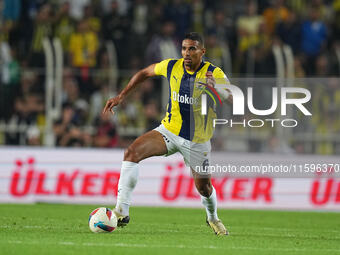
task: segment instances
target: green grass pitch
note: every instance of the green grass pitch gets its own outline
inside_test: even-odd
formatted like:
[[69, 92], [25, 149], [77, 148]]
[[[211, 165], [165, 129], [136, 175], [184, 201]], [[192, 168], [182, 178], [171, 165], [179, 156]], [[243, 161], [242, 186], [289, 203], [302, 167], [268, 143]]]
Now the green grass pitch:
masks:
[[94, 234], [90, 232], [87, 223], [89, 213], [98, 206], [92, 205], [73, 205], [45, 204], [27, 205], [1, 204], [0, 209], [0, 254], [75, 254], [79, 255], [94, 254], [100, 255], [105, 254], [159, 254], [163, 255], [170, 254], [262, 254], [340, 254], [340, 213], [334, 213], [240, 210], [219, 210], [219, 217], [223, 220], [230, 232], [230, 236], [215, 236], [210, 228], [205, 225], [204, 209], [133, 207], [130, 212], [131, 220], [127, 227], [107, 234]]

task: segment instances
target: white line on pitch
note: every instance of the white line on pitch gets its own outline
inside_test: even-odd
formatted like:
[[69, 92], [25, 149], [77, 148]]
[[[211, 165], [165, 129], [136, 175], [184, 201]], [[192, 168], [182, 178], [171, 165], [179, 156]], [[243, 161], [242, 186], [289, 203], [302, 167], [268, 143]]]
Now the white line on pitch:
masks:
[[[210, 245], [197, 246], [179, 245], [165, 245], [145, 244], [141, 244], [119, 243], [85, 243], [63, 242], [54, 243], [50, 242], [44, 242], [44, 245], [56, 245], [79, 246], [99, 246], [113, 247], [136, 248], [166, 248], [189, 249], [205, 249], [236, 250], [246, 250], [277, 251], [295, 252], [312, 251], [316, 252], [320, 250], [321, 254], [324, 252], [329, 252], [340, 253], [340, 249], [317, 249], [295, 248], [279, 248], [281, 247], [273, 248], [247, 247], [235, 246], [221, 247]], [[1, 243], [19, 244], [28, 245], [41, 245], [41, 242], [14, 241], [0, 242]]]
[[[278, 228], [270, 227], [256, 227], [246, 226], [248, 227], [233, 226], [234, 231], [231, 232], [235, 233], [239, 233], [238, 229], [240, 228], [245, 229], [255, 229], [255, 230], [263, 235], [263, 234], [273, 236], [277, 236], [261, 232], [261, 230], [267, 231], [284, 232], [303, 232], [308, 231], [315, 232], [315, 229], [306, 229], [288, 228], [284, 228], [276, 227]], [[22, 225], [19, 224], [15, 225], [0, 225], [0, 229], [3, 228], [13, 228], [18, 227], [28, 229], [55, 229], [57, 228], [60, 229], [64, 227], [48, 226], [43, 226], [35, 225], [37, 226], [31, 225]], [[340, 231], [336, 230], [326, 229], [318, 229], [318, 232], [327, 233], [340, 233]], [[199, 228], [202, 226], [198, 225], [188, 225], [182, 224], [178, 227], [195, 227]], [[150, 226], [154, 225], [160, 226], [156, 224], [138, 223], [135, 225], [146, 225]], [[287, 238], [288, 237], [292, 237], [297, 236], [292, 233], [286, 233]], [[173, 228], [175, 226], [172, 224], [162, 224], [162, 226], [168, 226]], [[181, 232], [178, 230], [173, 230], [169, 232], [179, 232]], [[165, 230], [168, 232], [170, 231], [169, 230]], [[315, 237], [319, 237], [314, 235], [313, 235]], [[255, 234], [255, 232], [252, 233]]]

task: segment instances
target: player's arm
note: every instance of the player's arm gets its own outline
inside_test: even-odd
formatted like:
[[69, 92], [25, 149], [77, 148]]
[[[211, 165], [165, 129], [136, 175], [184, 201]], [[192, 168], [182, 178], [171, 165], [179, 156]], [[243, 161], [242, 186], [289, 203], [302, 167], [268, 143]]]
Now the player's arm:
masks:
[[222, 98], [222, 99], [230, 104], [233, 104], [233, 97], [230, 90], [227, 88], [216, 88], [216, 90], [218, 93]]
[[[206, 73], [207, 83], [210, 86], [214, 87], [221, 98], [222, 100], [231, 104], [233, 103], [233, 99], [232, 95], [230, 91], [227, 87], [223, 88], [221, 88], [215, 87], [216, 81], [214, 75], [212, 74], [214, 73], [209, 71], [209, 72]], [[217, 78], [220, 79], [226, 79], [226, 82], [230, 83], [222, 71], [218, 70], [217, 69], [218, 73], [220, 71], [221, 74], [219, 74], [217, 75], [221, 77], [222, 77], [221, 75], [222, 74], [224, 78]]]
[[153, 64], [139, 71], [132, 77], [127, 85], [120, 93], [120, 94], [115, 97], [108, 100], [103, 110], [104, 114], [110, 111], [114, 115], [113, 108], [114, 107], [118, 105], [125, 99], [127, 95], [141, 83], [150, 77], [156, 76], [154, 69], [156, 64]]

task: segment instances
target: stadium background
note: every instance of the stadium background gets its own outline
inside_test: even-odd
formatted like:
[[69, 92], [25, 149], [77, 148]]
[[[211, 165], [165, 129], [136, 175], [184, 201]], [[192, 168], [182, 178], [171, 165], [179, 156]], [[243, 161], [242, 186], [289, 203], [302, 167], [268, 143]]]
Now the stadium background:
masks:
[[[1, 202], [33, 202], [114, 203], [114, 195], [123, 151], [137, 136], [157, 126], [165, 111], [168, 87], [163, 79], [151, 79], [144, 82], [118, 109], [113, 117], [100, 114], [107, 99], [115, 95], [126, 85], [129, 78], [140, 68], [163, 59], [180, 57], [181, 38], [187, 31], [197, 31], [204, 35], [207, 51], [205, 59], [222, 68], [232, 82], [244, 89], [251, 84], [256, 86], [254, 106], [266, 108], [271, 102], [270, 89], [281, 80], [293, 86], [306, 87], [311, 91], [312, 99], [307, 106], [314, 116], [307, 119], [293, 112], [294, 117], [302, 120], [297, 128], [284, 130], [280, 127], [255, 129], [239, 127], [217, 129], [212, 144], [218, 158], [227, 157], [241, 164], [246, 159], [252, 158], [251, 165], [258, 160], [275, 164], [288, 159], [293, 163], [311, 160], [339, 163], [340, 145], [340, 52], [339, 37], [340, 1], [304, 0], [213, 1], [195, 0], [154, 1], [94, 0], [51, 1], [35, 0], [3, 0], [1, 4], [0, 63], [1, 67], [0, 104], [0, 125], [1, 189]], [[338, 179], [331, 177], [320, 180], [316, 177], [302, 179], [270, 179], [262, 190], [272, 187], [272, 193], [255, 193], [256, 189], [261, 189], [256, 179], [249, 175], [247, 180], [236, 178], [224, 185], [223, 180], [215, 183], [220, 185], [219, 199], [222, 207], [308, 209], [323, 209], [340, 210], [340, 187]], [[141, 177], [134, 200], [140, 205], [201, 206], [187, 173], [183, 172], [183, 163], [180, 157], [150, 160], [142, 164]], [[163, 185], [168, 185], [170, 194], [161, 194]], [[229, 107], [224, 114], [231, 116]], [[172, 203], [170, 198], [181, 198]]]

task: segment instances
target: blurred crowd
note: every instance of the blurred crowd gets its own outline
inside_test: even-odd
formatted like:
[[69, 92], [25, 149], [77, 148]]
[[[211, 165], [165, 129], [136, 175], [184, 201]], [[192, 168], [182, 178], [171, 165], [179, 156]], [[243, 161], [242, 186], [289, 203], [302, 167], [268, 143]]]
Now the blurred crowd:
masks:
[[[45, 58], [43, 48], [43, 38], [59, 38], [64, 52], [64, 71], [63, 76], [62, 111], [53, 125], [56, 146], [113, 147], [123, 147], [138, 135], [157, 126], [164, 112], [160, 94], [161, 79], [149, 79], [122, 104], [113, 117], [101, 115], [101, 111], [107, 99], [117, 94], [127, 83], [129, 77], [140, 68], [163, 59], [180, 57], [180, 47], [183, 36], [190, 31], [196, 31], [204, 35], [207, 52], [205, 59], [220, 67], [231, 77], [272, 77], [276, 75], [276, 68], [272, 50], [273, 45], [290, 45], [294, 55], [295, 77], [300, 78], [313, 76], [324, 77], [339, 77], [340, 41], [340, 0], [214, 0], [163, 0], [159, 1], [141, 0], [3, 0], [0, 4], [0, 85], [0, 122], [13, 127], [23, 124], [29, 127], [23, 132], [13, 129], [0, 132], [0, 144], [15, 145], [21, 144], [32, 145], [42, 145], [44, 136], [43, 129], [45, 122]], [[326, 88], [321, 88], [313, 102], [313, 106], [321, 117], [320, 123], [325, 123], [324, 119], [340, 118], [340, 92], [339, 83], [335, 82]], [[110, 84], [110, 56], [106, 48], [107, 41], [114, 43], [119, 71], [116, 84]], [[335, 124], [329, 132], [329, 125], [325, 124], [317, 127], [322, 132], [340, 133], [340, 126]], [[323, 154], [333, 154], [335, 150], [326, 150]]]

